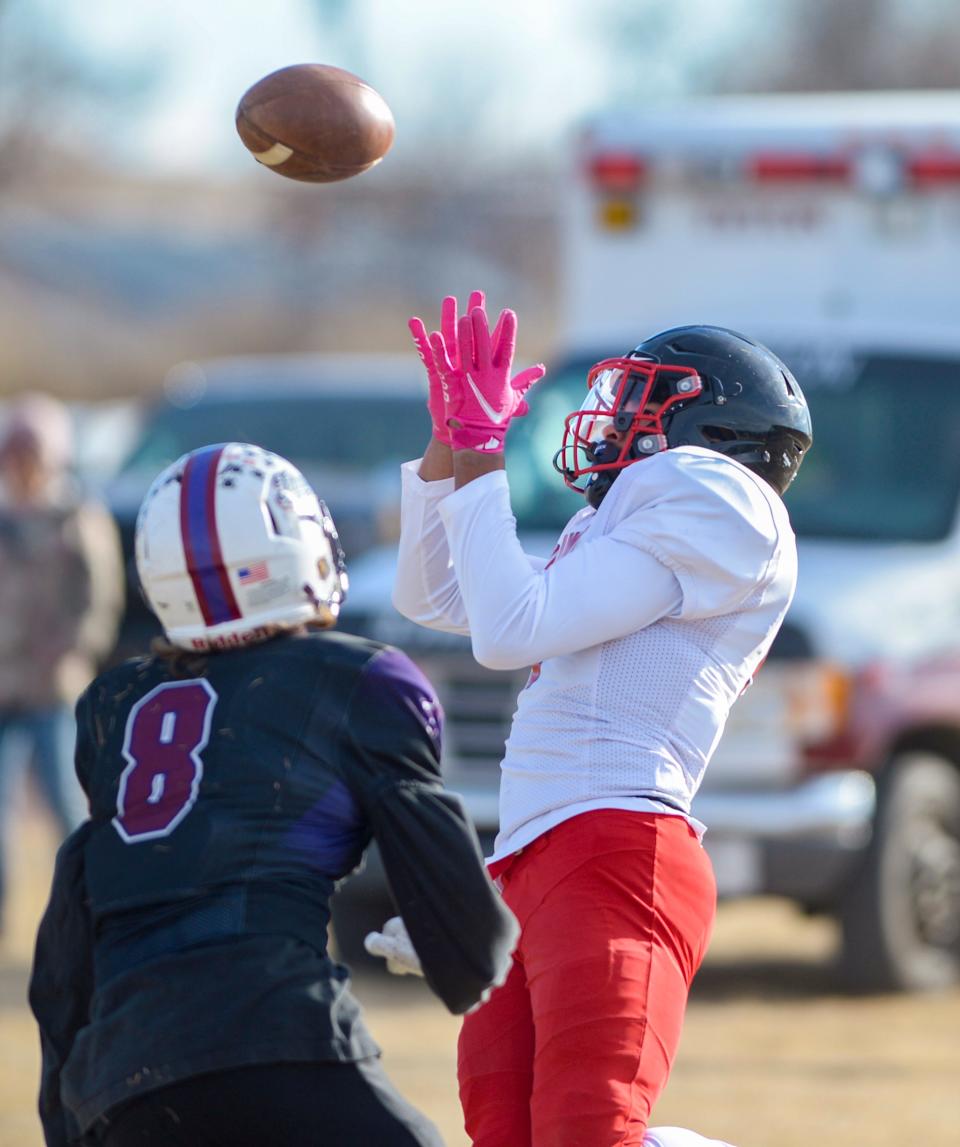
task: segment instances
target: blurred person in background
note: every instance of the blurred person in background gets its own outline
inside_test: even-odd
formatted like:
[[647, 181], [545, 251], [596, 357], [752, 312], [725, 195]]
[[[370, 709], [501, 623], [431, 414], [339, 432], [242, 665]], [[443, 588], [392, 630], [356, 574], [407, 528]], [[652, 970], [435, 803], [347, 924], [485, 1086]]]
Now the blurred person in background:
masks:
[[457, 1068], [466, 1128], [474, 1147], [679, 1147], [707, 1142], [690, 1130], [646, 1127], [677, 1053], [689, 987], [707, 949], [716, 909], [716, 881], [691, 804], [730, 710], [759, 668], [791, 602], [796, 582], [796, 544], [782, 497], [812, 440], [809, 413], [797, 382], [771, 351], [732, 331], [708, 326], [680, 327], [649, 338], [627, 354], [599, 362], [589, 371], [584, 402], [558, 429], [557, 471], [587, 501], [565, 527], [549, 561], [524, 553], [516, 534], [502, 449], [510, 421], [526, 412], [525, 392], [545, 371], [540, 365], [512, 375], [517, 316], [505, 310], [491, 333], [479, 291], [458, 321], [456, 299], [443, 300], [440, 330], [429, 335], [418, 318], [410, 328], [427, 371], [433, 434], [422, 459], [404, 465], [400, 551], [394, 601], [400, 612], [420, 625], [470, 635], [476, 660], [494, 670], [533, 666], [518, 703], [501, 768], [500, 829], [488, 866], [522, 929], [508, 981], [462, 1024]]
[[72, 474], [73, 438], [70, 414], [61, 402], [40, 393], [28, 393], [11, 401], [0, 437], [0, 924], [2, 928], [5, 881], [4, 864], [18, 779], [32, 765], [32, 777], [62, 836], [76, 828], [87, 812], [73, 769], [73, 704], [97, 671], [98, 661], [112, 649], [124, 598], [124, 581], [118, 534], [109, 511], [81, 491]]
[[[392, 1088], [350, 989], [348, 970], [326, 952], [330, 897], [375, 838], [403, 921], [415, 940], [427, 983], [453, 1013], [463, 1013], [507, 974], [518, 926], [485, 873], [478, 841], [459, 800], [440, 783], [442, 711], [430, 684], [400, 650], [333, 631], [348, 583], [334, 521], [298, 469], [254, 445], [232, 443], [196, 449], [162, 472], [146, 495], [136, 529], [137, 566], [146, 599], [165, 630], [153, 653], [101, 673], [77, 703], [77, 773], [90, 800], [90, 817], [60, 849], [49, 906], [39, 929], [30, 993], [42, 1041], [41, 1117], [48, 1147], [79, 1141], [115, 1147], [226, 1145], [441, 1147], [437, 1129]], [[394, 951], [394, 926], [380, 937], [381, 951]]]

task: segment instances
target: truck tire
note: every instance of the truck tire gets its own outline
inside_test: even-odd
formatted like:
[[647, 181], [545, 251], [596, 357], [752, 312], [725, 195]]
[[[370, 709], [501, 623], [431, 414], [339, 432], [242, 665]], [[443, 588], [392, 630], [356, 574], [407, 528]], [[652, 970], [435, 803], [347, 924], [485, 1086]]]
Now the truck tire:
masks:
[[933, 753], [913, 751], [894, 756], [880, 781], [874, 834], [865, 856], [840, 905], [842, 935], [841, 970], [849, 987], [858, 991], [918, 991], [942, 989], [960, 982], [960, 769], [950, 761]]

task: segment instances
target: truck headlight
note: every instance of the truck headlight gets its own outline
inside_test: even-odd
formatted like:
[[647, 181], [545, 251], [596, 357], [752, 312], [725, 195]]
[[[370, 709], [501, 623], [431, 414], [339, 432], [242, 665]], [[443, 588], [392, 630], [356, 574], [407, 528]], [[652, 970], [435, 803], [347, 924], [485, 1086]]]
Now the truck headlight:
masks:
[[802, 745], [813, 745], [834, 739], [848, 727], [851, 701], [853, 690], [851, 676], [840, 667], [828, 662], [805, 662], [794, 666], [782, 668], [788, 731]]

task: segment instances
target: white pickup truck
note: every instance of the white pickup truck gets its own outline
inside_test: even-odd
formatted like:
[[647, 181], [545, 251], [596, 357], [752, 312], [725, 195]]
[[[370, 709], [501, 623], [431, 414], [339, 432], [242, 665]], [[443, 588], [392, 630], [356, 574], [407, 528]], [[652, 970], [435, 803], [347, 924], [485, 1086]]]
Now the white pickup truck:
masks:
[[[647, 115], [625, 113], [597, 120], [579, 140], [562, 227], [564, 253], [562, 347], [508, 442], [508, 467], [518, 524], [528, 548], [548, 553], [560, 527], [579, 505], [550, 467], [566, 414], [580, 404], [588, 365], [671, 325], [702, 322], [730, 326], [768, 343], [793, 367], [812, 406], [815, 445], [787, 499], [801, 545], [797, 599], [761, 673], [735, 708], [696, 802], [723, 896], [775, 894], [841, 922], [841, 966], [851, 986], [874, 990], [935, 988], [960, 981], [960, 177], [960, 96], [738, 98]], [[385, 604], [394, 555], [383, 549], [351, 567], [352, 594], [344, 624], [405, 647], [434, 679], [448, 714], [448, 783], [463, 792], [483, 838], [496, 832], [498, 764], [521, 675], [497, 674], [475, 665], [465, 641], [411, 626]], [[353, 919], [362, 929], [362, 898], [383, 895], [375, 867], [352, 883], [350, 912], [340, 912], [344, 938]]]

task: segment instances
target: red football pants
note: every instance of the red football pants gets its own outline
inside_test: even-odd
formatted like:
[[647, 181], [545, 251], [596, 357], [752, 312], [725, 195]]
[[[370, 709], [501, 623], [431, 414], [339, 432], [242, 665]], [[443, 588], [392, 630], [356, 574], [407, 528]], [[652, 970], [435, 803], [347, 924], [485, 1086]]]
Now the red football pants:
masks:
[[715, 915], [716, 887], [710, 860], [683, 817], [599, 809], [571, 818], [493, 868], [506, 901], [521, 923], [521, 936], [508, 979], [477, 1012], [465, 1017], [458, 1048], [458, 1076], [466, 1129], [475, 1147], [639, 1147], [655, 1101], [665, 1085], [678, 1046], [689, 986], [705, 952]]

